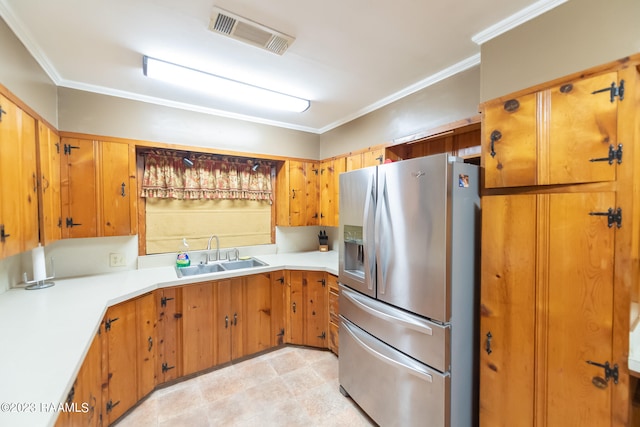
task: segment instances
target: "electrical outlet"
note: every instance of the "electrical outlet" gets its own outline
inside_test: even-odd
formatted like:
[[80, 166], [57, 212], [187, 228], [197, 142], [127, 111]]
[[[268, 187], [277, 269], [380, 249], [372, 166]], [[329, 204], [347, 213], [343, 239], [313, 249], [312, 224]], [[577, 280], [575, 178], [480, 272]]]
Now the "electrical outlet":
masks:
[[126, 266], [126, 259], [123, 253], [110, 253], [109, 264], [110, 262], [110, 267], [121, 267]]

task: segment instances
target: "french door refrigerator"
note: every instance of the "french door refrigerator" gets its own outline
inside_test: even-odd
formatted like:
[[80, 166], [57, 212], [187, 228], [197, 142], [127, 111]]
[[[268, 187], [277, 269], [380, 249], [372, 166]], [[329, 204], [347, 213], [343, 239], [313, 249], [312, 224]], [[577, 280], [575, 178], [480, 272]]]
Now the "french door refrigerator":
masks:
[[340, 308], [340, 332], [339, 377], [341, 393], [350, 396], [380, 426], [462, 427], [477, 425], [477, 351], [475, 327], [478, 292], [477, 232], [479, 228], [480, 210], [478, 167], [444, 153], [352, 171], [340, 175], [340, 248], [339, 252]]

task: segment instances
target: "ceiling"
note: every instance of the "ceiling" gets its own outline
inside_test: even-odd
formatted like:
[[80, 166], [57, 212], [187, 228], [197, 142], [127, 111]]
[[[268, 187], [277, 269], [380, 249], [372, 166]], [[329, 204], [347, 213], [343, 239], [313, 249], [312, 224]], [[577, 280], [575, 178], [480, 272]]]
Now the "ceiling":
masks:
[[[0, 0], [0, 14], [56, 85], [208, 113], [238, 118], [316, 133], [322, 133], [456, 73], [479, 64], [481, 43], [562, 3], [567, 0], [435, 0], [325, 0], [321, 2], [288, 0]], [[311, 100], [311, 107], [303, 113], [274, 112], [245, 107], [238, 103], [212, 99], [201, 93], [147, 78], [142, 73], [142, 59], [145, 55]], [[209, 31], [209, 19], [214, 5], [296, 38], [282, 56]]]

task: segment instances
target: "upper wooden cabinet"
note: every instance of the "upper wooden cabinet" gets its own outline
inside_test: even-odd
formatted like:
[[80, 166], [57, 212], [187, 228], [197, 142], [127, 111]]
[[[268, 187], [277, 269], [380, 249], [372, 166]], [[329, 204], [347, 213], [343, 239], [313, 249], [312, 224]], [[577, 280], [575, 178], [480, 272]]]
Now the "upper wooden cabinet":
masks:
[[39, 201], [40, 229], [40, 239], [42, 244], [46, 245], [58, 240], [61, 238], [62, 226], [60, 188], [60, 149], [61, 151], [60, 139], [55, 131], [40, 121], [38, 124], [38, 155], [39, 161], [38, 165]]
[[346, 171], [354, 170], [366, 167], [379, 165], [384, 163], [385, 157], [385, 148], [373, 148], [360, 153], [352, 154], [346, 157]]
[[38, 212], [36, 142], [36, 123], [33, 118], [8, 99], [0, 95], [0, 259], [29, 250], [37, 246], [39, 240], [38, 233]]
[[126, 143], [69, 138], [62, 138], [61, 173], [62, 235], [65, 238], [127, 235], [135, 234], [137, 230], [136, 211], [137, 197], [136, 193], [135, 148]]
[[483, 147], [483, 161], [485, 172], [485, 187], [490, 188], [614, 181], [616, 177], [616, 170], [624, 149], [624, 141], [619, 141], [617, 134], [617, 119], [618, 105], [624, 101], [624, 82], [617, 72], [612, 72], [556, 86], [549, 89], [509, 99], [493, 101], [484, 105]]
[[276, 193], [277, 209], [276, 225], [283, 226], [304, 226], [319, 225], [319, 168], [317, 163], [304, 161], [288, 160], [278, 167], [276, 182]]
[[321, 162], [319, 171], [320, 179], [320, 216], [319, 225], [324, 226], [339, 227], [339, 175], [345, 171], [346, 165], [346, 159], [343, 157]]

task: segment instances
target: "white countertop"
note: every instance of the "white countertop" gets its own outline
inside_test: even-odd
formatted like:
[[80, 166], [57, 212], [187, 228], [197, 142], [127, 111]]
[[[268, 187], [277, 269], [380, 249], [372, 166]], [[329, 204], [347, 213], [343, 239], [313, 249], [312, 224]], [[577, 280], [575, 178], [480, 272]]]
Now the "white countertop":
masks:
[[263, 267], [179, 278], [172, 266], [125, 271], [117, 273], [55, 280], [55, 287], [37, 290], [12, 289], [0, 295], [0, 426], [49, 426], [55, 423], [58, 413], [42, 411], [43, 406], [64, 402], [103, 317], [108, 307], [159, 288], [250, 274], [255, 274], [283, 269], [316, 270], [338, 275], [338, 255], [337, 251], [323, 252], [308, 252], [255, 256], [269, 265]]

